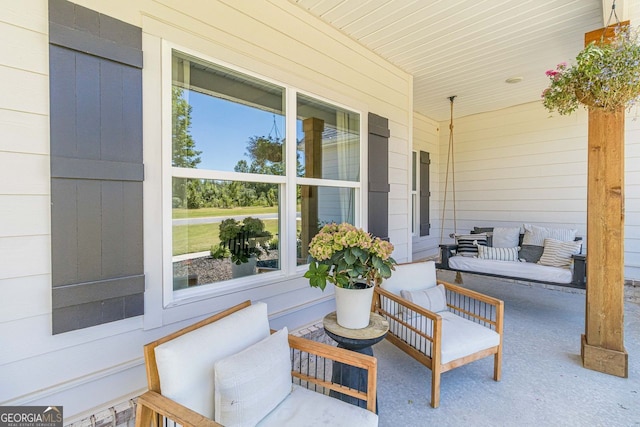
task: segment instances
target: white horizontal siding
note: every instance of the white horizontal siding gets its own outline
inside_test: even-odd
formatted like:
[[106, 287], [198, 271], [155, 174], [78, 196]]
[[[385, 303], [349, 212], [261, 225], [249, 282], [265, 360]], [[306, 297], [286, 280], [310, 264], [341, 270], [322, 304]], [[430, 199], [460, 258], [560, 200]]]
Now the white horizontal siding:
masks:
[[0, 195], [17, 195], [24, 194], [37, 195], [46, 195], [50, 194], [50, 184], [49, 180], [50, 172], [50, 160], [48, 156], [22, 153], [2, 152], [0, 158]]
[[13, 237], [33, 235], [50, 235], [50, 222], [48, 213], [50, 206], [49, 196], [37, 195], [7, 195], [2, 198], [3, 201], [0, 205], [0, 238], [5, 237]]
[[6, 151], [8, 152], [38, 154], [49, 154], [49, 116], [2, 109], [0, 109], [0, 129], [2, 133], [2, 138], [0, 138], [0, 152]]
[[5, 109], [40, 114], [48, 114], [49, 108], [48, 102], [49, 98], [49, 85], [48, 76], [34, 72], [28, 72], [0, 63], [0, 93], [2, 93], [2, 97], [0, 97], [0, 109]]
[[44, 34], [48, 34], [48, 15], [47, 6], [45, 2], [41, 0], [30, 0], [10, 1], [3, 1], [0, 10], [0, 22], [6, 23]]
[[2, 261], [2, 267], [0, 270], [0, 279], [8, 279], [46, 274], [50, 274], [50, 236], [45, 235], [41, 236], [7, 237], [0, 238], [0, 258]]
[[10, 67], [23, 70], [27, 70], [46, 75], [49, 69], [47, 44], [48, 38], [46, 33], [37, 32], [19, 26], [6, 23], [0, 21], [0, 38], [3, 42], [0, 45], [0, 57], [5, 58], [3, 64]]
[[0, 300], [0, 324], [7, 322], [51, 313], [51, 282], [49, 274], [38, 275], [23, 277], [4, 279], [0, 280], [0, 293], [4, 296]]
[[[476, 226], [521, 226], [526, 223], [548, 226], [577, 228], [580, 236], [586, 236], [587, 156], [587, 112], [583, 110], [566, 117], [548, 114], [539, 102], [535, 102], [497, 111], [456, 119], [454, 129], [456, 208], [457, 224], [453, 223], [453, 208], [451, 183], [449, 187], [444, 235], [448, 236], [456, 228], [458, 232], [466, 232]], [[640, 125], [631, 112], [627, 118], [625, 145], [625, 222], [625, 274], [632, 279], [640, 279], [640, 236], [636, 229], [640, 227]], [[446, 158], [449, 139], [449, 132], [440, 135], [440, 199], [444, 190]], [[441, 122], [441, 128], [448, 126], [448, 122]]]

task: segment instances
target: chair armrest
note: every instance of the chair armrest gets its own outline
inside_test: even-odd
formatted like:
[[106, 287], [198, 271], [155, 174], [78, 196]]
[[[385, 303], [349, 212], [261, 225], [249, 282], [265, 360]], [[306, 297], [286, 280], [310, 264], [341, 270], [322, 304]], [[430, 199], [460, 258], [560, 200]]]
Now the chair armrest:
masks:
[[329, 379], [317, 376], [323, 371], [308, 371], [302, 372], [292, 369], [292, 376], [308, 383], [316, 384], [326, 389], [362, 400], [366, 402], [367, 409], [376, 414], [377, 372], [377, 360], [375, 357], [359, 353], [345, 349], [299, 337], [289, 335], [289, 342], [290, 348], [302, 353], [306, 353], [311, 356], [316, 356], [320, 358], [360, 368], [367, 371], [367, 392], [349, 388], [338, 383], [334, 383]]
[[155, 425], [163, 425], [157, 422], [157, 415], [161, 416], [171, 420], [185, 427], [222, 427], [222, 425], [154, 391], [148, 391], [137, 398], [136, 421], [136, 427], [147, 427], [152, 424]]
[[451, 311], [468, 319], [486, 326], [490, 326], [501, 335], [503, 331], [504, 309], [504, 301], [457, 285], [442, 281], [438, 281], [438, 283], [444, 285], [447, 291], [447, 305]]
[[391, 310], [396, 312], [395, 313], [391, 313], [385, 310], [382, 306], [383, 304], [378, 303], [380, 297], [383, 297], [393, 302], [399, 306], [403, 306], [410, 311], [428, 318], [435, 322], [442, 317], [436, 313], [426, 309], [423, 307], [415, 304], [387, 290], [377, 286], [374, 291], [378, 296], [374, 300], [375, 311], [386, 317], [390, 317], [397, 321], [403, 321], [395, 314], [400, 310]]
[[[442, 340], [442, 317], [438, 314], [413, 303], [376, 285], [374, 295], [373, 310], [387, 319], [390, 324], [389, 340], [404, 347], [407, 352], [417, 358], [421, 354], [431, 355], [434, 364], [438, 365], [440, 360]], [[410, 335], [414, 335], [416, 339], [406, 340]]]

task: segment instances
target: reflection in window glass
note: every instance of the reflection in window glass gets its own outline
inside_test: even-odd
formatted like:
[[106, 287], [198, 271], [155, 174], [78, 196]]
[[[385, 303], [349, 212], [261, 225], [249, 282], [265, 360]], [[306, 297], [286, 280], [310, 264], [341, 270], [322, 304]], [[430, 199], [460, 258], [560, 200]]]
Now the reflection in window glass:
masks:
[[303, 95], [297, 94], [297, 112], [298, 120], [297, 125], [298, 157], [300, 164], [298, 168], [298, 176], [304, 177], [353, 181], [358, 181], [360, 176], [359, 164], [360, 160], [360, 129], [359, 114], [320, 101]]
[[278, 240], [279, 232], [278, 184], [265, 183], [189, 179], [173, 177], [172, 233], [173, 237], [173, 276], [174, 290], [222, 281], [281, 269]]
[[172, 166], [179, 167], [276, 175], [284, 175], [284, 89], [280, 87], [214, 64], [209, 63], [174, 50], [172, 66]]
[[[307, 264], [308, 243], [322, 225], [331, 222], [355, 223], [356, 194], [360, 194], [360, 114], [292, 91], [296, 98], [297, 114], [285, 117], [286, 88], [174, 50], [171, 65], [171, 169], [172, 273], [173, 290], [214, 283], [221, 287], [224, 281], [275, 271], [281, 272], [270, 276], [283, 277], [298, 274], [297, 269], [283, 267]], [[295, 211], [298, 215], [295, 235], [283, 234], [281, 213]], [[296, 126], [296, 150], [285, 148], [285, 129]], [[281, 247], [297, 247], [297, 263], [291, 259], [283, 262]], [[290, 161], [297, 161], [296, 173], [286, 174], [285, 158], [288, 154]], [[263, 280], [240, 280], [232, 282], [233, 286], [251, 286]], [[284, 197], [292, 187], [297, 189], [297, 198]]]
[[350, 188], [299, 185], [297, 189], [298, 199], [298, 213], [297, 234], [298, 238], [297, 265], [307, 264], [308, 246], [311, 240], [325, 224], [333, 222], [338, 223], [346, 222], [354, 225], [355, 215], [355, 190]]

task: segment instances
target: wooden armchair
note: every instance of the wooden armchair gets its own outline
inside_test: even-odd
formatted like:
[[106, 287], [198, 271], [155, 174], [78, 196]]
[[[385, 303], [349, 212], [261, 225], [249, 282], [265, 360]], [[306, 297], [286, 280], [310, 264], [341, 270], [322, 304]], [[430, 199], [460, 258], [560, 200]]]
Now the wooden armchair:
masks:
[[[146, 345], [144, 351], [149, 390], [137, 398], [136, 427], [161, 426], [167, 419], [183, 426], [218, 426], [235, 423], [270, 425], [304, 425], [308, 422], [321, 420], [332, 426], [347, 421], [347, 425], [378, 425], [378, 418], [375, 412], [377, 363], [375, 358], [291, 335], [285, 329], [276, 332], [269, 329], [266, 304], [247, 301]], [[352, 389], [333, 382], [331, 372], [333, 361], [361, 368], [367, 372], [368, 384], [364, 391]], [[348, 396], [366, 402], [366, 409], [328, 396], [329, 392], [338, 396]]]
[[501, 373], [503, 331], [503, 315], [504, 307], [502, 301], [462, 287], [436, 280], [435, 265], [432, 261], [398, 265], [392, 277], [383, 281], [382, 287], [376, 287], [373, 305], [373, 310], [386, 318], [391, 326], [386, 338], [391, 342], [431, 370], [431, 406], [435, 408], [439, 407], [441, 374], [458, 367], [485, 357], [494, 356], [494, 380], [499, 382]]

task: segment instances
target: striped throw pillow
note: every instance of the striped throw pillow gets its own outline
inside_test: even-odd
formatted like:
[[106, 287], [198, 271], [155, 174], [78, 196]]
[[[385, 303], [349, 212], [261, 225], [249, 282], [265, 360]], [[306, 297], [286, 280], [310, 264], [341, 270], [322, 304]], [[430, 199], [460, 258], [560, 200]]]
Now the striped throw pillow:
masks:
[[455, 234], [456, 244], [458, 245], [457, 250], [457, 254], [462, 256], [473, 257], [477, 257], [478, 253], [477, 245], [487, 246], [487, 233], [480, 233], [478, 234]]
[[529, 245], [544, 246], [544, 239], [549, 238], [561, 241], [574, 241], [577, 233], [577, 229], [553, 228], [541, 227], [528, 224], [523, 225], [525, 231], [522, 244], [525, 245]]
[[548, 238], [544, 240], [544, 250], [538, 264], [549, 266], [568, 268], [571, 266], [572, 259], [572, 255], [580, 253], [582, 242], [578, 241], [565, 242]]
[[518, 255], [520, 247], [505, 248], [495, 247], [484, 247], [478, 244], [477, 248], [478, 250], [478, 258], [483, 259], [505, 261], [519, 261]]

